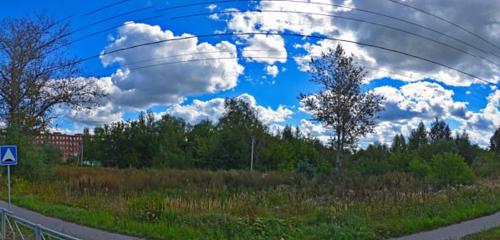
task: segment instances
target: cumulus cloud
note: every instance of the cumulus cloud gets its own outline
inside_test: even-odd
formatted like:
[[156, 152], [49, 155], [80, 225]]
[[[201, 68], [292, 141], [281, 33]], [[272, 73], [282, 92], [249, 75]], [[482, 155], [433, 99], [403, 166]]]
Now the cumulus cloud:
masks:
[[[313, 2], [282, 2], [278, 1], [260, 2], [255, 8], [263, 12], [243, 11], [232, 13], [227, 25], [229, 29], [242, 32], [262, 31], [267, 32], [290, 32], [308, 35], [315, 34], [372, 44], [397, 50], [439, 62], [479, 77], [486, 81], [496, 83], [500, 81], [499, 68], [500, 51], [495, 47], [461, 30], [409, 8], [402, 7], [389, 1], [380, 2], [359, 0], [345, 1], [322, 0]], [[430, 78], [455, 86], [468, 86], [473, 83], [483, 82], [453, 70], [419, 59], [371, 47], [361, 47], [351, 43], [342, 42], [348, 53], [352, 53], [358, 61], [370, 70], [368, 80], [389, 76], [412, 82]], [[473, 2], [465, 0], [425, 1], [409, 0], [408, 3], [440, 15], [473, 31], [494, 43], [500, 42], [500, 21], [497, 13], [500, 9], [500, 3], [496, 1]], [[320, 52], [336, 46], [339, 42], [330, 40], [323, 40], [318, 42], [310, 41], [295, 45], [306, 50], [307, 54], [294, 57], [302, 70], [307, 70], [306, 61], [312, 56], [318, 56]], [[355, 18], [372, 21], [433, 39], [441, 44], [391, 29], [345, 19], [334, 19], [326, 15], [340, 15], [347, 14]], [[420, 24], [428, 29], [400, 21], [350, 9], [330, 6], [336, 4], [369, 10]], [[269, 36], [245, 36], [248, 45], [264, 45], [272, 41]], [[272, 49], [285, 47], [281, 37], [276, 36], [280, 41], [274, 41]], [[293, 11], [314, 14], [298, 14]], [[438, 33], [444, 33], [452, 37], [445, 36]], [[288, 13], [275, 11], [289, 11]], [[430, 27], [436, 31], [429, 31]], [[444, 45], [451, 45], [451, 48]]]
[[497, 90], [488, 96], [488, 102], [486, 106], [477, 113], [471, 113], [468, 119], [462, 127], [463, 130], [469, 131], [472, 139], [483, 146], [487, 146], [489, 143], [489, 139], [496, 129], [496, 128], [500, 126], [500, 90]]
[[[171, 107], [166, 113], [182, 118], [191, 124], [195, 124], [207, 119], [215, 123], [222, 117], [225, 111], [223, 98], [214, 98], [207, 101], [194, 100], [191, 104], [177, 104]], [[293, 113], [293, 111], [281, 105], [274, 109], [257, 104], [256, 98], [249, 94], [245, 93], [235, 97], [248, 103], [257, 113], [258, 118], [266, 125], [270, 125], [283, 122], [290, 118]]]
[[275, 65], [267, 65], [265, 69], [267, 74], [271, 76], [276, 77], [278, 75], [279, 71], [278, 67]]
[[224, 114], [224, 98], [215, 98], [207, 101], [193, 100], [192, 104], [187, 104], [182, 105], [178, 103], [165, 112], [172, 115], [183, 119], [188, 122], [192, 124], [196, 124], [204, 120], [209, 120], [214, 123], [218, 122], [219, 118]]
[[56, 115], [72, 119], [75, 122], [91, 126], [120, 121], [124, 113], [130, 111], [144, 110], [155, 105], [173, 105], [181, 103], [188, 96], [210, 93], [227, 90], [235, 87], [239, 76], [243, 73], [244, 67], [238, 63], [236, 46], [226, 41], [213, 44], [198, 41], [197, 37], [147, 46], [106, 54], [112, 51], [135, 45], [149, 42], [190, 37], [189, 33], [177, 36], [171, 31], [162, 29], [158, 26], [132, 22], [128, 22], [118, 29], [117, 35], [107, 47], [102, 51], [101, 60], [105, 67], [117, 63], [119, 68], [111, 76], [98, 79], [90, 78], [79, 80], [95, 80], [105, 92], [107, 96], [103, 98], [100, 106], [89, 110], [77, 111], [62, 107], [55, 111]]
[[[121, 64], [120, 74], [115, 74], [112, 80], [118, 90], [111, 95], [113, 104], [138, 109], [143, 109], [156, 104], [163, 104], [168, 105], [182, 102], [185, 96], [209, 93], [230, 89], [236, 86], [238, 78], [244, 69], [235, 58], [237, 54], [235, 45], [225, 41], [213, 45], [205, 42], [200, 43], [196, 37], [184, 40], [173, 41], [102, 55], [101, 60], [105, 66], [115, 63]], [[173, 32], [168, 30], [163, 30], [158, 26], [139, 23], [129, 22], [118, 29], [118, 35], [113, 42], [104, 49], [103, 53], [126, 47], [148, 42], [189, 37], [189, 33], [175, 36]], [[170, 62], [178, 62], [175, 64], [166, 64]], [[148, 59], [154, 59], [154, 61], [145, 61]]]
[[[350, 21], [338, 21], [336, 26], [342, 31], [348, 30], [356, 33], [356, 40], [392, 48], [437, 61], [467, 72], [474, 74], [488, 81], [499, 82], [498, 66], [444, 46], [403, 33], [397, 32], [393, 30]], [[490, 53], [500, 54], [498, 50], [477, 38], [465, 32], [436, 19], [425, 15], [412, 9], [403, 7], [388, 1], [377, 2], [371, 1], [354, 0], [353, 5], [361, 9], [368, 9], [411, 21], [447, 34], [463, 41], [485, 52], [481, 52], [462, 43], [444, 36], [416, 26], [377, 16], [377, 23], [394, 26], [416, 34], [427, 36], [438, 41], [448, 44], [479, 56], [483, 56], [498, 64], [498, 59]], [[408, 0], [407, 3], [444, 17], [471, 30], [492, 42], [496, 43], [500, 42], [500, 29], [498, 15], [500, 8], [500, 1], [488, 1], [446, 0], [442, 1], [422, 0]], [[461, 86], [468, 86], [476, 80], [440, 66], [409, 57], [372, 48], [364, 48], [370, 56], [376, 59], [377, 66], [382, 66], [390, 71], [399, 72], [405, 72], [419, 79], [428, 77], [436, 79], [450, 85]]]
[[436, 117], [445, 118], [452, 117], [460, 119], [466, 118], [467, 107], [467, 103], [454, 101], [453, 98], [454, 92], [445, 88], [437, 83], [423, 82], [417, 82], [404, 85], [399, 89], [388, 86], [384, 86], [373, 89], [374, 93], [385, 97], [385, 104], [384, 109], [379, 116], [382, 121], [388, 121], [410, 119], [415, 117], [432, 119]]

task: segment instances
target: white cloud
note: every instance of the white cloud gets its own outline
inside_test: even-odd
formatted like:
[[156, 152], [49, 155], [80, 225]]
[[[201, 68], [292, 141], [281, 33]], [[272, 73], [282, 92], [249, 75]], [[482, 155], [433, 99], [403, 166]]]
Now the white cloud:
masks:
[[206, 8], [209, 9], [211, 11], [212, 11], [217, 8], [217, 5], [215, 4], [211, 4]]
[[179, 117], [192, 124], [196, 124], [203, 120], [209, 120], [214, 123], [218, 122], [219, 119], [223, 114], [225, 110], [224, 107], [224, 98], [216, 98], [206, 101], [195, 100], [190, 104], [180, 105], [182, 104], [177, 104], [171, 107], [171, 108], [165, 112], [174, 116]]
[[278, 75], [279, 71], [278, 67], [275, 65], [267, 65], [265, 69], [267, 74], [271, 76], [276, 77]]
[[[225, 111], [223, 98], [213, 98], [213, 99], [206, 101], [195, 100], [190, 104], [181, 105], [177, 104], [168, 109], [166, 113], [182, 118], [191, 124], [195, 124], [203, 120], [207, 119], [215, 123], [222, 117]], [[252, 108], [256, 110], [258, 118], [265, 124], [268, 125], [284, 122], [292, 116], [293, 111], [281, 105], [274, 109], [260, 105], [258, 105], [256, 99], [250, 94], [245, 93], [235, 97], [248, 103]]]
[[285, 44], [284, 40], [281, 36], [277, 35], [257, 35], [246, 38], [248, 46], [243, 49], [242, 55], [246, 58], [251, 61], [260, 62], [271, 64], [278, 62], [282, 62], [283, 63], [287, 61], [287, 52], [285, 48]]
[[476, 142], [486, 147], [489, 143], [489, 139], [496, 129], [496, 128], [500, 126], [500, 90], [497, 90], [488, 96], [488, 102], [486, 106], [477, 113], [470, 113], [469, 117], [461, 129], [470, 132], [470, 137]]
[[[492, 83], [500, 83], [499, 69], [496, 57], [489, 53], [494, 51], [493, 47], [477, 38], [431, 17], [426, 17], [418, 12], [387, 1], [383, 2], [354, 0], [340, 1], [323, 0], [311, 2], [264, 1], [257, 4], [256, 9], [263, 12], [247, 11], [239, 11], [231, 14], [227, 24], [228, 29], [241, 32], [261, 31], [266, 32], [290, 32], [308, 35], [315, 33], [326, 36], [372, 44], [397, 50], [445, 64], [459, 70], [472, 74]], [[356, 61], [367, 67], [369, 71], [368, 80], [390, 76], [404, 81], [413, 82], [430, 78], [455, 86], [469, 86], [473, 83], [483, 82], [448, 68], [412, 57], [372, 47], [361, 47], [351, 43], [343, 42], [344, 47], [355, 56]], [[439, 8], [439, 14], [470, 29], [494, 43], [500, 42], [500, 26], [497, 13], [500, 9], [500, 4], [496, 1], [473, 2], [465, 0], [446, 0], [438, 2], [429, 0], [409, 0], [408, 3], [434, 13]], [[451, 36], [459, 41], [434, 33], [431, 38], [443, 44], [426, 40], [413, 35], [378, 26], [327, 16], [344, 11], [360, 12], [343, 8], [338, 8], [330, 5], [336, 4], [370, 10], [414, 22]], [[317, 42], [309, 41], [295, 46], [302, 46], [308, 53], [304, 56], [295, 56], [301, 70], [307, 70], [306, 60], [336, 45], [336, 41], [325, 40]], [[429, 30], [410, 24], [398, 22], [393, 19], [376, 16], [376, 23], [395, 27], [418, 35], [429, 36]], [[245, 36], [248, 45], [266, 41], [267, 35], [258, 39], [254, 36]], [[464, 52], [489, 59], [489, 61], [482, 60]], [[458, 51], [444, 45], [450, 45], [464, 51]], [[286, 45], [280, 43], [273, 45], [281, 48]], [[464, 41], [475, 49], [463, 44]], [[369, 17], [373, 14], [363, 13]], [[464, 19], [464, 15], [470, 16]]]
[[458, 119], [463, 119], [467, 117], [467, 104], [464, 102], [457, 102], [453, 100], [454, 91], [446, 89], [437, 83], [423, 82], [415, 82], [403, 86], [399, 89], [392, 87], [384, 86], [373, 89], [374, 93], [381, 95], [385, 97], [385, 109], [381, 112], [380, 117], [382, 121], [388, 121], [406, 119], [411, 119], [416, 117], [426, 119], [432, 119], [436, 117], [445, 118], [452, 117]]
[[[242, 74], [244, 68], [234, 58], [237, 54], [235, 45], [225, 41], [220, 42], [214, 45], [207, 43], [199, 43], [197, 38], [191, 38], [186, 40], [172, 41], [113, 53], [101, 56], [102, 62], [106, 66], [116, 62], [123, 66], [119, 74], [115, 74], [112, 80], [114, 85], [119, 89], [110, 96], [113, 104], [142, 110], [155, 104], [163, 104], [168, 105], [182, 102], [185, 96], [209, 93], [230, 89], [236, 86], [238, 77]], [[115, 41], [106, 47], [103, 52], [108, 52], [126, 47], [148, 42], [187, 37], [192, 36], [186, 33], [176, 37], [170, 30], [163, 30], [158, 26], [129, 22], [118, 29], [118, 35]], [[184, 61], [185, 62], [173, 64], [163, 64], [163, 63]], [[209, 58], [227, 58], [225, 59], [199, 60]], [[157, 59], [152, 62], [144, 59]], [[141, 68], [146, 65], [150, 67]]]

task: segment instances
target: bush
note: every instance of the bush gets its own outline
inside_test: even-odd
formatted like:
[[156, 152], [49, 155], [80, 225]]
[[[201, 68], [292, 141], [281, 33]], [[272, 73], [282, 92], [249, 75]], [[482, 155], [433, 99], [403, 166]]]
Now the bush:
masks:
[[6, 134], [2, 140], [3, 144], [17, 145], [18, 151], [18, 165], [11, 167], [11, 170], [15, 176], [23, 178], [29, 180], [41, 180], [47, 178], [51, 173], [50, 168], [44, 161], [47, 157], [46, 153], [42, 150], [38, 148], [33, 145], [33, 141], [28, 135], [24, 134], [17, 128], [12, 127], [6, 130]]
[[307, 161], [299, 161], [297, 164], [296, 170], [294, 171], [299, 174], [303, 174], [309, 177], [311, 177], [315, 176], [317, 172], [315, 166], [310, 163]]
[[496, 155], [492, 152], [482, 151], [478, 153], [473, 162], [472, 166], [475, 172], [478, 176], [485, 177], [489, 177], [500, 176], [500, 156]]
[[465, 162], [464, 158], [457, 154], [451, 153], [441, 153], [443, 154], [438, 154], [433, 157], [430, 166], [431, 168], [430, 175], [438, 184], [445, 185], [470, 184], [474, 179], [474, 174], [472, 170]]
[[410, 172], [414, 173], [416, 176], [421, 177], [426, 177], [430, 174], [431, 170], [431, 167], [426, 163], [419, 158], [417, 157], [416, 157], [412, 159], [409, 164], [409, 168]]

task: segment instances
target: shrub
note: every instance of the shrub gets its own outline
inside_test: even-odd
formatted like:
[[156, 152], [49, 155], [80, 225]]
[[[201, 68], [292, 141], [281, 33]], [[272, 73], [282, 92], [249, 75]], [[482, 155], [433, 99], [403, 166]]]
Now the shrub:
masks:
[[443, 154], [438, 154], [433, 157], [431, 163], [431, 170], [430, 174], [433, 179], [439, 184], [446, 185], [469, 184], [474, 180], [474, 174], [472, 170], [465, 162], [464, 158], [457, 154], [451, 153], [441, 153]]
[[425, 177], [429, 175], [431, 171], [430, 165], [426, 163], [419, 158], [417, 157], [416, 157], [412, 159], [409, 164], [409, 168], [410, 172], [414, 173], [416, 176], [421, 177]]
[[16, 176], [21, 177], [28, 180], [41, 180], [47, 178], [51, 172], [49, 167], [44, 161], [46, 158], [46, 153], [37, 147], [32, 144], [33, 140], [27, 135], [23, 133], [18, 129], [14, 127], [11, 127], [6, 130], [6, 134], [2, 140], [3, 144], [17, 145], [18, 149], [18, 165], [11, 167], [11, 171], [15, 173]]
[[482, 152], [478, 153], [473, 162], [472, 166], [474, 170], [477, 175], [483, 177], [487, 177], [500, 176], [500, 156], [494, 154], [493, 152], [481, 151]]
[[310, 163], [306, 160], [307, 161], [299, 161], [297, 164], [297, 166], [295, 171], [299, 174], [303, 174], [309, 177], [312, 177], [316, 175], [316, 168]]

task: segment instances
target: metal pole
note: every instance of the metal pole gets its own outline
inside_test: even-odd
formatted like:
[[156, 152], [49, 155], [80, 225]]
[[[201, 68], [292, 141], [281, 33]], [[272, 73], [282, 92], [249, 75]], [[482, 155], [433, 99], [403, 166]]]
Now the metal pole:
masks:
[[255, 139], [253, 135], [252, 138], [251, 153], [251, 161], [250, 170], [253, 171], [254, 155], [254, 151]]
[[7, 166], [8, 178], [8, 201], [9, 209], [11, 209], [11, 178], [10, 169], [10, 165]]
[[42, 240], [43, 238], [42, 239], [41, 229], [39, 224], [35, 225], [35, 240]]
[[6, 213], [5, 209], [1, 209], [1, 226], [2, 236], [2, 240], [6, 240]]

